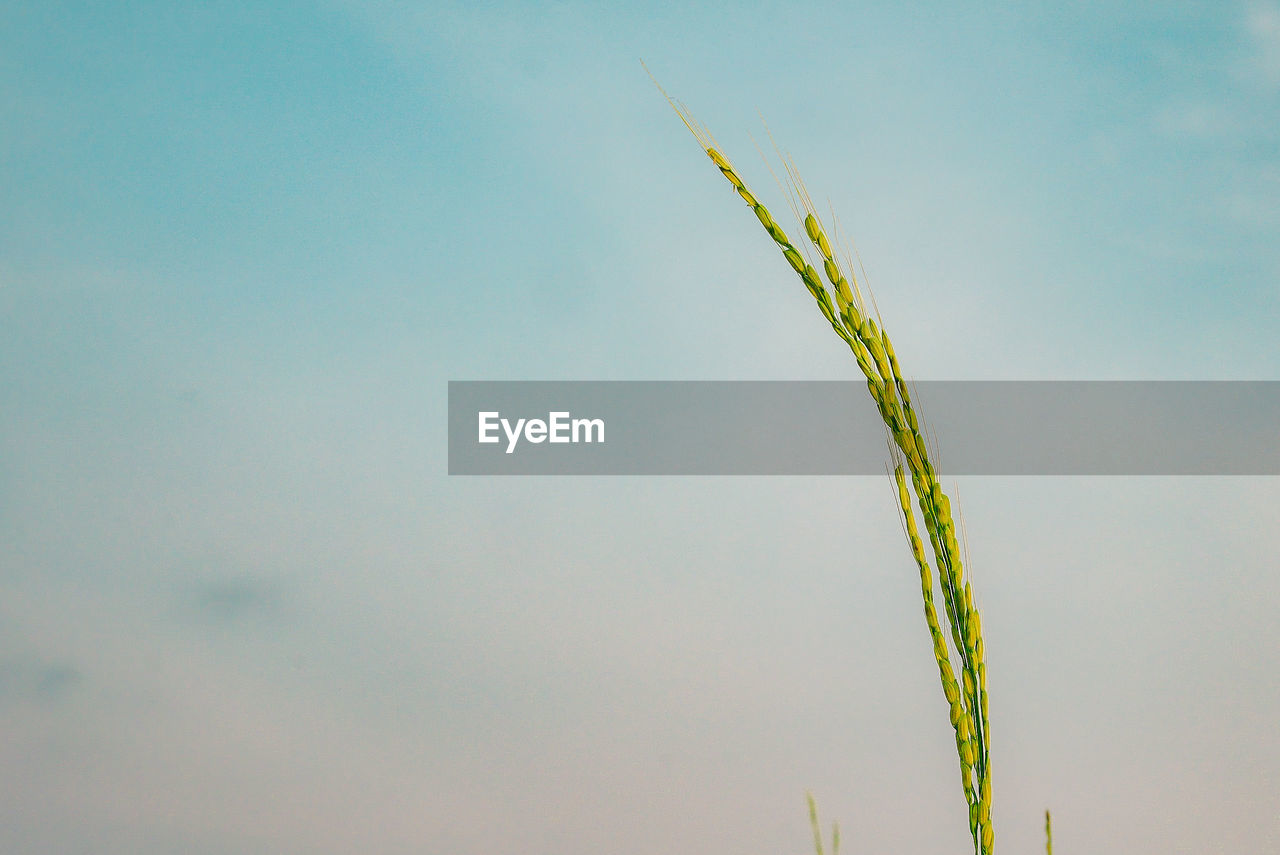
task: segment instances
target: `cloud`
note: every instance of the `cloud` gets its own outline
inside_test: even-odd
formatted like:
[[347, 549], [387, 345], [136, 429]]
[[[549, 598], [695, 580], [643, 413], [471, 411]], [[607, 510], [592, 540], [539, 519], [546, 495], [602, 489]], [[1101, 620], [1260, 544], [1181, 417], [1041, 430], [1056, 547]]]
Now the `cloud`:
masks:
[[51, 703], [60, 701], [72, 692], [85, 679], [79, 669], [66, 661], [48, 661], [33, 657], [0, 661], [0, 704], [8, 702], [26, 702]]
[[1269, 85], [1280, 86], [1280, 7], [1267, 4], [1258, 4], [1251, 8], [1247, 17], [1246, 25], [1254, 48], [1253, 59], [1253, 68]]
[[1206, 141], [1220, 139], [1240, 131], [1240, 124], [1234, 115], [1222, 105], [1203, 101], [1194, 101], [1166, 105], [1155, 113], [1155, 125], [1158, 131], [1167, 136], [1178, 139], [1192, 138]]
[[221, 622], [232, 622], [267, 615], [276, 612], [280, 604], [279, 592], [270, 584], [246, 578], [227, 578], [204, 582], [195, 590], [193, 604], [198, 612], [210, 619]]

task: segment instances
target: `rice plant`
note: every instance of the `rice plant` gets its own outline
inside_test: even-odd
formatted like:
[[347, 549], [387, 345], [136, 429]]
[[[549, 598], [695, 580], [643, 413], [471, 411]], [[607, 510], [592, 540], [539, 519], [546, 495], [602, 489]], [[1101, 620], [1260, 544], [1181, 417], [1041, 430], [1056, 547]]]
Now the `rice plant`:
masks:
[[[753, 213], [811, 296], [835, 333], [850, 349], [886, 427], [893, 466], [892, 472], [903, 528], [919, 573], [925, 619], [954, 737], [961, 787], [968, 806], [969, 827], [976, 855], [991, 855], [994, 846], [986, 669], [981, 621], [970, 583], [965, 577], [964, 563], [949, 500], [940, 483], [909, 389], [877, 310], [874, 320], [868, 311], [851, 255], [836, 256], [829, 235], [792, 162], [781, 156], [787, 180], [786, 191], [793, 214], [801, 224], [808, 242], [797, 246], [750, 189], [710, 133], [693, 119], [687, 108], [663, 94], [717, 168]], [[818, 855], [824, 855], [814, 804], [810, 797], [810, 813]], [[926, 554], [916, 514], [917, 505], [933, 559]], [[939, 596], [946, 622], [944, 627], [935, 604]]]

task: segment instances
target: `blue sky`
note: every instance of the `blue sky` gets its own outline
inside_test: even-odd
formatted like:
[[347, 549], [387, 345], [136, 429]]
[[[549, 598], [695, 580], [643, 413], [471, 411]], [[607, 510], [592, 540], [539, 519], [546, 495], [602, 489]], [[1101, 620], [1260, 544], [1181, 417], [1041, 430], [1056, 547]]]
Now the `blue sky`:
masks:
[[[445, 393], [448, 379], [836, 379], [856, 371], [764, 235], [655, 90], [639, 60], [714, 133], [762, 197], [784, 209], [756, 145], [769, 149], [760, 117], [856, 243], [907, 372], [921, 379], [1280, 379], [1280, 7], [1273, 3], [885, 4], [328, 4], [0, 4], [0, 739], [0, 850], [17, 853], [514, 852], [803, 851], [805, 788], [845, 827], [849, 848], [924, 854], [966, 845], [944, 718], [888, 487], [878, 479], [450, 479], [445, 473]], [[1276, 542], [1280, 495], [1273, 479], [969, 479], [959, 484], [992, 662], [996, 812], [1002, 851], [1038, 846], [1040, 810], [1054, 807], [1062, 851], [1266, 851], [1277, 846]]]

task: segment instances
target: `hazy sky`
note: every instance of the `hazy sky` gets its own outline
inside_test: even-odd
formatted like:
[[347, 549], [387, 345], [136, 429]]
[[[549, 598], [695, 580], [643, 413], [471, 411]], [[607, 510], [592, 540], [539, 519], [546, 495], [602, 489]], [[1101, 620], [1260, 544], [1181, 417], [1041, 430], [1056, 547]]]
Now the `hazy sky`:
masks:
[[[792, 853], [808, 851], [805, 789], [842, 828], [846, 851], [914, 855], [971, 851], [949, 726], [890, 489], [884, 478], [451, 478], [446, 475], [445, 390], [449, 379], [851, 379], [858, 370], [764, 234], [653, 87], [640, 60], [711, 129], [762, 197], [785, 210], [756, 145], [769, 148], [760, 117], [855, 239], [905, 371], [918, 379], [1280, 379], [1280, 6], [1273, 3], [869, 4], [117, 3], [6, 2], [0, 15], [0, 852], [123, 855]], [[1280, 850], [1280, 566], [1280, 483], [1274, 478], [964, 478], [958, 484], [989, 658], [997, 846], [1002, 853], [1039, 851], [1044, 807], [1053, 808], [1058, 853], [1260, 852]]]

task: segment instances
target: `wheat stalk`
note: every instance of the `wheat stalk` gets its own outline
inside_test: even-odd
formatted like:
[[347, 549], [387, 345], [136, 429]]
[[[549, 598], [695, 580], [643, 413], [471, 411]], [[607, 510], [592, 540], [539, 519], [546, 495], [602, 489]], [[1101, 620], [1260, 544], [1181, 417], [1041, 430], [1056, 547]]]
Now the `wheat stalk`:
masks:
[[[991, 805], [988, 706], [981, 621], [964, 568], [949, 500], [941, 486], [888, 333], [868, 315], [851, 259], [837, 259], [821, 220], [792, 163], [783, 156], [792, 210], [801, 221], [811, 247], [797, 247], [749, 188], [707, 130], [698, 124], [685, 107], [662, 93], [726, 179], [752, 211], [818, 305], [819, 310], [855, 358], [888, 431], [899, 507], [910, 548], [919, 569], [926, 621], [955, 739], [962, 787], [969, 810], [969, 825], [976, 855], [991, 855], [994, 844]], [[945, 634], [936, 610], [934, 577], [917, 526], [912, 494], [921, 514], [935, 564], [948, 630]], [[827, 280], [825, 285], [807, 254], [815, 250]]]

